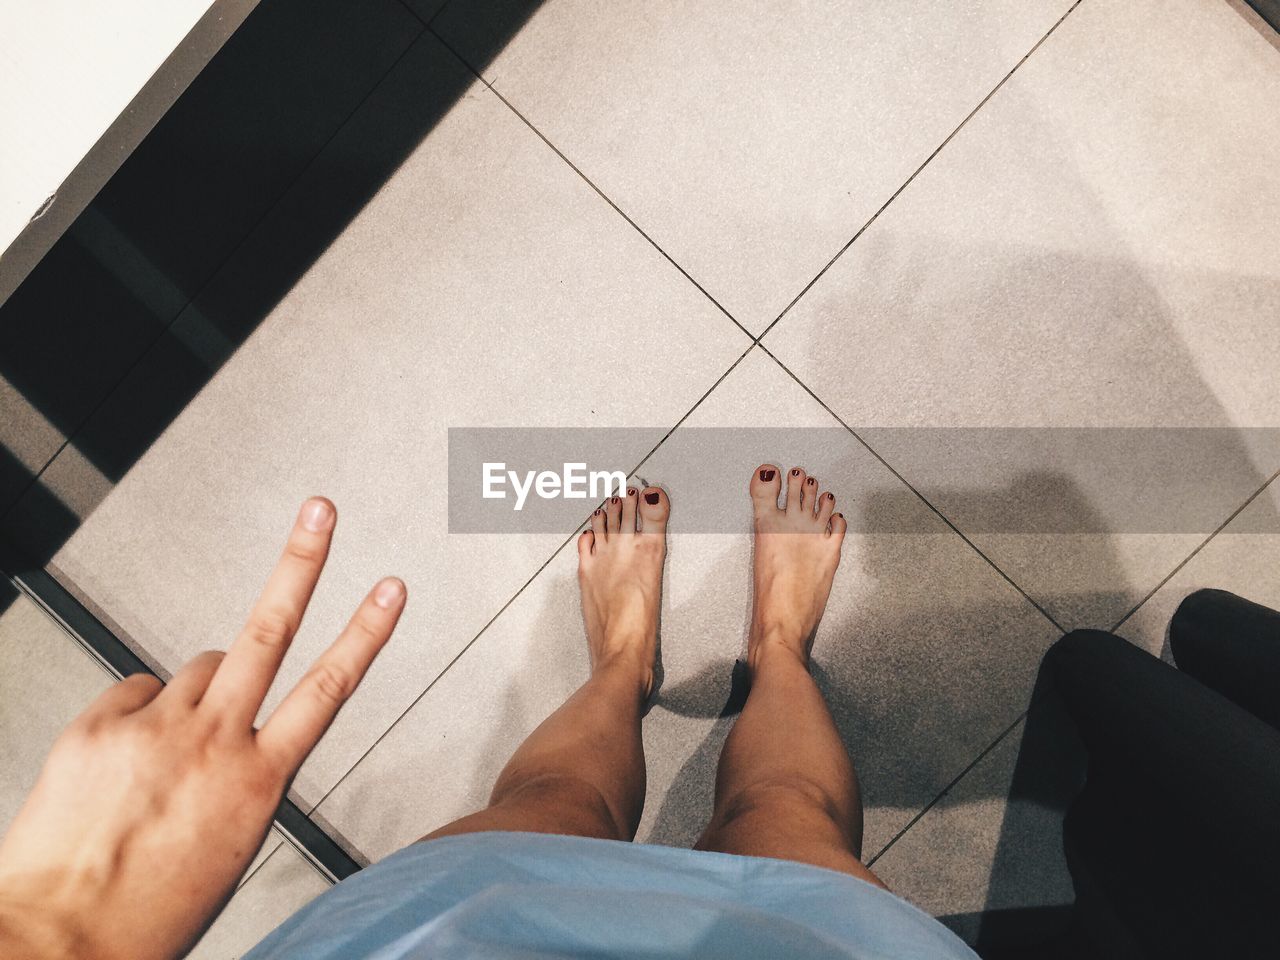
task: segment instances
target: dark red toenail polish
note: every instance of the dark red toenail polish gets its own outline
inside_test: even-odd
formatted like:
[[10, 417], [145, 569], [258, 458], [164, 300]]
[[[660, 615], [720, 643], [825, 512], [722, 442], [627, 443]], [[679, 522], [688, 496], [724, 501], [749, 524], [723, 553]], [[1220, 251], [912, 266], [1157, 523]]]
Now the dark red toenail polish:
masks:
[[593, 515], [597, 516], [601, 515], [602, 511], [600, 509], [596, 509]]
[[793, 468], [791, 472], [792, 476], [799, 476], [801, 471], [797, 468]]
[[771, 469], [760, 471], [760, 479], [764, 482], [769, 482], [775, 477], [775, 471]]
[[646, 502], [651, 505], [657, 505], [660, 501], [660, 493], [656, 492], [652, 492], [645, 495]]
[[825, 494], [825, 495], [828, 500], [834, 501], [834, 494], [833, 494], [829, 492]]
[[842, 513], [837, 513], [833, 516], [839, 517], [841, 520], [845, 519]]
[[806, 484], [810, 485], [814, 485], [816, 482], [814, 478], [810, 477], [806, 479]]
[[635, 489], [628, 489], [627, 494], [628, 497], [636, 496], [637, 492]]
[[620, 503], [620, 498], [616, 496], [615, 496], [611, 498], [611, 503], [616, 504]]

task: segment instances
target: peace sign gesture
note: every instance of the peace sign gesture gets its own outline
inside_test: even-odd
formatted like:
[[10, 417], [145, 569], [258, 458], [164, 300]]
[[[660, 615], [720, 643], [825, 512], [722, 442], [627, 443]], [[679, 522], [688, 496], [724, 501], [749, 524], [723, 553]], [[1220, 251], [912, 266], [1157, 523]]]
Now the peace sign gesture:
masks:
[[181, 956], [211, 923], [262, 842], [287, 786], [391, 635], [407, 598], [404, 585], [396, 578], [383, 579], [369, 592], [337, 640], [322, 654], [259, 730], [252, 725], [300, 624], [325, 562], [337, 517], [332, 502], [315, 497], [302, 505], [281, 557], [245, 625], [227, 653], [205, 652], [184, 666], [167, 686], [147, 674], [128, 677], [101, 695], [57, 740], [33, 791], [0, 846], [0, 955], [19, 957], [167, 958]]

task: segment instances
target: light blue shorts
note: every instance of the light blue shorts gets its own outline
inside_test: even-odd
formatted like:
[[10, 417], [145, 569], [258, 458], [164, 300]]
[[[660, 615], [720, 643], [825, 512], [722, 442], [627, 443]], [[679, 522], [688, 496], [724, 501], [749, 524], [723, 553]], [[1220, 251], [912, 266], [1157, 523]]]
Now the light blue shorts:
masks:
[[434, 960], [588, 958], [782, 960], [976, 959], [970, 948], [934, 919], [892, 894], [849, 875], [785, 861], [545, 834], [490, 832], [451, 837], [412, 845], [338, 884], [287, 920], [247, 955], [246, 960]]

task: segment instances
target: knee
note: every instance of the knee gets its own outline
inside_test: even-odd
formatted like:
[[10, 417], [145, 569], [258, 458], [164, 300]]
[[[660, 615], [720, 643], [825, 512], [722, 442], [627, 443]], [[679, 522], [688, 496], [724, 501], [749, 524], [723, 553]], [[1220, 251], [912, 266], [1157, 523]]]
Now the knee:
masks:
[[1067, 633], [1054, 643], [1046, 657], [1059, 659], [1105, 655], [1119, 645], [1128, 644], [1125, 640], [1109, 632], [1095, 629], [1076, 629]]
[[793, 776], [767, 778], [752, 782], [724, 800], [716, 819], [725, 824], [755, 818], [784, 824], [819, 817], [845, 829], [850, 798], [834, 795], [826, 788], [802, 776]]
[[1129, 642], [1111, 633], [1094, 629], [1077, 629], [1066, 634], [1055, 642], [1044, 657], [1044, 666], [1059, 684], [1078, 676], [1085, 677], [1092, 676], [1097, 670], [1104, 669], [1118, 657], [1124, 657], [1132, 646]]
[[490, 808], [516, 806], [544, 812], [556, 818], [571, 818], [581, 826], [581, 833], [628, 840], [634, 832], [619, 813], [613, 810], [603, 792], [593, 784], [582, 778], [557, 772], [541, 772], [499, 777], [490, 798]]

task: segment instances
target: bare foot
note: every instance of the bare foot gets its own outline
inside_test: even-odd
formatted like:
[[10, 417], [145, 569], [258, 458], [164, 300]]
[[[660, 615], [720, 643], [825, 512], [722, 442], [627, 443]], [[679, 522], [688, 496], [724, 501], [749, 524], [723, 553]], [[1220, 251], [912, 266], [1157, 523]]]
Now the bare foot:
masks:
[[580, 590], [593, 674], [604, 666], [635, 671], [643, 700], [653, 691], [663, 562], [665, 555], [665, 528], [671, 505], [664, 491], [652, 486], [642, 490], [628, 489], [626, 497], [614, 497], [592, 515], [590, 529], [583, 532], [578, 539]]
[[781, 649], [797, 656], [807, 665], [810, 648], [829, 595], [847, 525], [842, 514], [834, 513], [835, 497], [829, 492], [821, 493], [817, 482], [798, 467], [786, 474], [787, 492], [785, 509], [777, 506], [783, 473], [771, 464], [762, 464], [753, 474], [749, 488], [753, 504], [755, 534], [752, 614], [748, 645], [748, 666], [754, 673], [762, 655]]

